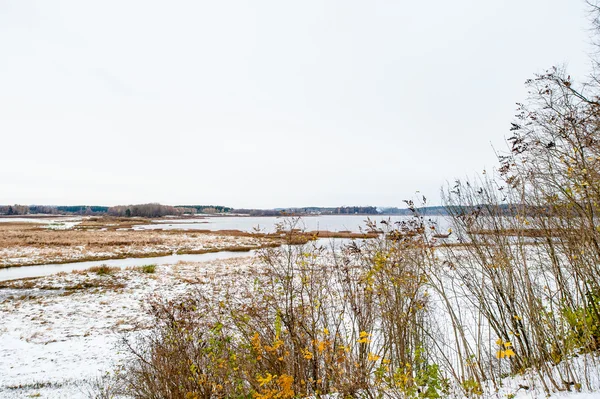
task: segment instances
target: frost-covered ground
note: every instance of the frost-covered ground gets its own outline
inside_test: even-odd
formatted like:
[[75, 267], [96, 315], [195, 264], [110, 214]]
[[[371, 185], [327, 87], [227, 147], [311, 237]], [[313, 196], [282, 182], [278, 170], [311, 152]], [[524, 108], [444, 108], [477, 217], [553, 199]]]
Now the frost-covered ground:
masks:
[[92, 381], [113, 368], [124, 359], [125, 354], [119, 350], [122, 337], [135, 327], [149, 327], [143, 304], [153, 295], [158, 294], [167, 297], [173, 297], [188, 291], [199, 289], [214, 290], [218, 282], [230, 281], [240, 274], [251, 273], [252, 258], [244, 257], [200, 263], [182, 263], [170, 266], [158, 266], [155, 273], [149, 274], [136, 270], [123, 270], [107, 276], [100, 276], [93, 273], [73, 273], [13, 282], [11, 288], [0, 289], [0, 398], [86, 398]]
[[[3, 283], [6, 288], [0, 289], [0, 398], [87, 398], [93, 389], [93, 382], [125, 360], [126, 355], [121, 346], [122, 338], [133, 333], [134, 329], [150, 328], [150, 319], [145, 310], [145, 304], [155, 295], [170, 298], [200, 290], [215, 295], [222, 295], [222, 286], [231, 283], [241, 286], [260, 270], [251, 257], [241, 257], [198, 263], [183, 263], [157, 266], [154, 273], [144, 273], [138, 269], [117, 271], [111, 275], [99, 275], [89, 272], [64, 273], [46, 277]], [[486, 394], [485, 398], [511, 398], [518, 399], [547, 397], [541, 388], [535, 388], [535, 379], [525, 376], [505, 379], [498, 393]], [[565, 392], [551, 395], [552, 398], [573, 399], [600, 398], [600, 393], [586, 393]], [[599, 375], [593, 370], [590, 375]]]
[[0, 267], [24, 265], [59, 263], [98, 259], [116, 259], [126, 257], [137, 257], [167, 255], [174, 253], [191, 253], [208, 251], [249, 248], [255, 248], [274, 241], [253, 237], [179, 232], [170, 234], [162, 232], [150, 231], [88, 231], [16, 229], [0, 229]]

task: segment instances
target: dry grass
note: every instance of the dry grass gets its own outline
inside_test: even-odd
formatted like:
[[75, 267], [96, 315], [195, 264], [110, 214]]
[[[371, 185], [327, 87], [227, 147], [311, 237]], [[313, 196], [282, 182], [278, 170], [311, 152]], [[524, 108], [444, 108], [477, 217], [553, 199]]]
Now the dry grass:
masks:
[[36, 223], [20, 222], [14, 222], [10, 221], [12, 222], [4, 222], [0, 223], [0, 231], [7, 230], [11, 230], [16, 228], [19, 229], [34, 229], [39, 227]]
[[129, 269], [137, 271], [141, 273], [152, 274], [156, 272], [156, 265], [152, 264], [148, 265], [138, 266], [130, 268]]
[[[31, 223], [0, 223], [0, 267], [22, 266], [51, 263], [66, 263], [82, 261], [120, 259], [130, 257], [147, 257], [164, 256], [174, 254], [197, 254], [220, 251], [247, 251], [265, 246], [279, 245], [282, 239], [240, 232], [204, 232], [148, 230], [121, 230], [113, 229], [103, 230], [86, 228], [77, 230], [50, 230]], [[108, 219], [91, 223], [106, 223]]]
[[[296, 229], [294, 236], [295, 238], [304, 242], [319, 238], [347, 238], [351, 239], [372, 238], [376, 238], [379, 234], [370, 232], [368, 233], [356, 233], [348, 231], [344, 231], [334, 232], [325, 230], [315, 231], [307, 231], [303, 232]], [[218, 230], [214, 231], [210, 230], [193, 230], [193, 232], [189, 232], [190, 235], [214, 235], [236, 237], [252, 237], [257, 238], [280, 239], [285, 237], [286, 233], [279, 232], [267, 233], [261, 233], [249, 232], [238, 230]], [[164, 233], [180, 234], [182, 230], [168, 230]]]
[[35, 287], [38, 278], [26, 278], [4, 281], [0, 283], [0, 289], [4, 289], [8, 288], [15, 289], [30, 289]]
[[[52, 263], [64, 263], [118, 259], [133, 257], [152, 257], [165, 256], [173, 254], [200, 254], [221, 251], [248, 251], [261, 248], [278, 246], [290, 239], [283, 233], [261, 233], [232, 230], [211, 231], [207, 230], [130, 230], [133, 225], [148, 223], [149, 219], [99, 217], [85, 219], [76, 228], [68, 230], [50, 230], [39, 224], [14, 222], [0, 223], [0, 267], [25, 266]], [[374, 233], [332, 232], [328, 231], [313, 231], [294, 234], [292, 244], [303, 244], [319, 238], [373, 238], [378, 235]]]
[[126, 284], [117, 281], [107, 280], [100, 280], [96, 279], [96, 280], [87, 281], [64, 287], [65, 291], [64, 295], [69, 295], [77, 291], [89, 289], [95, 289], [100, 288], [113, 291], [118, 289], [122, 289], [126, 287]]
[[110, 267], [106, 265], [99, 265], [101, 266], [97, 266], [86, 269], [86, 272], [93, 273], [94, 273], [101, 276], [104, 275], [112, 275], [114, 274], [120, 270], [120, 268], [116, 267]]
[[[70, 295], [78, 291], [93, 289], [100, 289], [115, 290], [125, 288], [125, 284], [116, 279], [94, 278], [85, 279], [84, 281], [75, 282], [65, 285], [53, 285], [40, 278], [26, 278], [7, 281], [0, 283], [0, 289], [4, 289], [27, 290], [36, 289], [48, 291], [55, 291], [64, 290], [63, 295]], [[73, 272], [80, 275], [87, 275], [93, 273], [99, 276], [113, 275], [120, 269], [116, 268], [109, 268], [105, 266], [86, 270], [78, 271]]]
[[135, 218], [125, 218], [106, 216], [102, 216], [100, 217], [92, 217], [83, 219], [81, 223], [76, 226], [74, 230], [96, 230], [105, 229], [110, 230], [125, 229], [129, 229], [137, 225], [147, 224], [152, 223], [151, 219], [134, 217]]

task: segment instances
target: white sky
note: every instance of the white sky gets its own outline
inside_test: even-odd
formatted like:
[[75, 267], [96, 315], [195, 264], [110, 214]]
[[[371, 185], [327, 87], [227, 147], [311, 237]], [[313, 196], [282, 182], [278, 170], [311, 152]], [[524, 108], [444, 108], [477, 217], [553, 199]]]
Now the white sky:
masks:
[[123, 204], [147, 202], [174, 204], [220, 204], [238, 207], [261, 207], [365, 205], [403, 206], [402, 200], [413, 197], [417, 189], [437, 205], [442, 184], [497, 165], [492, 146], [502, 150], [516, 103], [525, 99], [524, 80], [551, 66], [566, 62], [573, 76], [583, 78], [588, 70], [589, 28], [584, 0], [388, 0], [325, 0], [97, 1], [0, 0], [0, 204]]

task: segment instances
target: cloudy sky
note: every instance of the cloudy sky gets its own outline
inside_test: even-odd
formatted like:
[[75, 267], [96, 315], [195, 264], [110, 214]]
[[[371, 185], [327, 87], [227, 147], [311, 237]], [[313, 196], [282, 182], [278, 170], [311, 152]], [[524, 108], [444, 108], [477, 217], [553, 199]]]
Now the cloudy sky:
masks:
[[552, 65], [566, 63], [574, 77], [584, 77], [588, 70], [589, 28], [584, 0], [410, 0], [324, 0], [116, 1], [0, 0], [0, 204], [124, 204], [145, 202], [215, 204], [243, 207], [370, 205], [400, 206], [418, 190], [437, 204], [442, 184], [496, 165], [493, 147], [502, 150], [516, 103], [525, 99], [524, 80]]

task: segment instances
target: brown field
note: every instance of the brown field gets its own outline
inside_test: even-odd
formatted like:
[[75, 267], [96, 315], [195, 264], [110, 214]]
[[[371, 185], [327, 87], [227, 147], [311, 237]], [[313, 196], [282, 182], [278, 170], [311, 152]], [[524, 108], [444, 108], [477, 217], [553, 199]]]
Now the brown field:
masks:
[[[198, 254], [221, 251], [246, 251], [259, 248], [277, 246], [291, 239], [288, 233], [253, 233], [236, 230], [209, 231], [205, 230], [131, 230], [132, 226], [151, 222], [147, 219], [131, 218], [92, 217], [86, 219], [71, 229], [49, 229], [42, 223], [0, 222], [0, 268], [5, 267], [98, 260], [120, 259], [130, 257], [151, 257], [178, 254]], [[315, 231], [317, 232], [294, 232], [291, 243], [300, 244], [318, 238], [374, 238], [376, 234], [364, 234], [344, 232]]]
[[140, 218], [136, 217], [132, 218], [122, 218], [116, 217], [105, 216], [101, 217], [95, 217], [85, 218], [73, 229], [78, 230], [87, 230], [104, 229], [108, 230], [129, 229], [136, 225], [147, 224], [151, 223], [151, 219]]
[[[258, 237], [248, 234], [178, 231], [148, 231], [106, 229], [106, 224], [99, 223], [94, 227], [89, 229], [90, 223], [84, 224], [84, 227], [66, 230], [49, 230], [38, 224], [3, 222], [0, 226], [0, 268], [5, 267], [93, 260], [104, 260], [131, 257], [145, 257], [192, 253], [202, 253], [220, 251], [243, 251], [281, 244], [281, 239]], [[119, 223], [119, 229], [124, 228], [123, 223]]]

